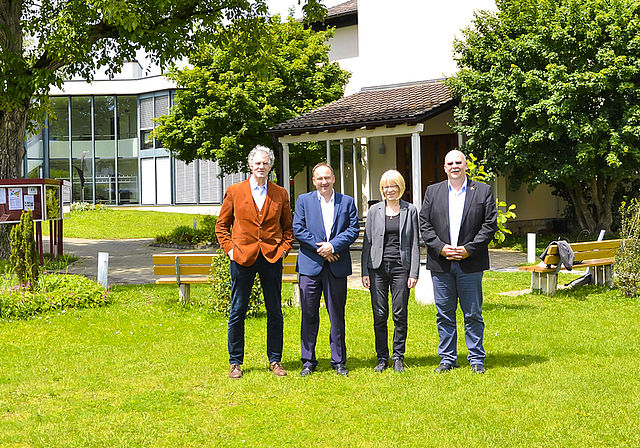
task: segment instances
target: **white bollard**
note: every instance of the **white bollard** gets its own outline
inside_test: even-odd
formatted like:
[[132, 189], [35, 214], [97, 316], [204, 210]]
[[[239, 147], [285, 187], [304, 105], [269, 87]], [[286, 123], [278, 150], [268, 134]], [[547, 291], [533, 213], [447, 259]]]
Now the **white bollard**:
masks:
[[103, 252], [98, 252], [98, 270], [97, 281], [105, 290], [108, 286], [108, 267], [109, 253]]
[[415, 298], [417, 302], [424, 305], [428, 305], [435, 304], [434, 292], [432, 276], [430, 271], [426, 269], [426, 265], [421, 262], [418, 281], [415, 287]]
[[535, 263], [536, 257], [536, 234], [534, 233], [528, 233], [527, 236], [527, 262], [530, 263]]

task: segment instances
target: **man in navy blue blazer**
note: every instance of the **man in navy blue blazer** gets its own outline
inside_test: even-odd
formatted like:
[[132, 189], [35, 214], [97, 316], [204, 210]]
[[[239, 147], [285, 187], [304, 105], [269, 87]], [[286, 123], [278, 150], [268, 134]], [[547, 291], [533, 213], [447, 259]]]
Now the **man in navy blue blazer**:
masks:
[[347, 291], [347, 277], [352, 274], [351, 260], [349, 247], [359, 236], [359, 226], [357, 210], [353, 198], [334, 191], [335, 176], [332, 167], [325, 163], [320, 163], [313, 168], [313, 180], [316, 190], [299, 196], [296, 205], [293, 222], [294, 236], [300, 243], [297, 265], [297, 270], [300, 275], [302, 319], [301, 330], [301, 358], [303, 365], [301, 376], [308, 376], [314, 371], [318, 363], [315, 354], [315, 349], [319, 327], [319, 316], [320, 300], [323, 293], [331, 324], [330, 334], [331, 364], [338, 375], [349, 375], [346, 367], [345, 322], [345, 310]]

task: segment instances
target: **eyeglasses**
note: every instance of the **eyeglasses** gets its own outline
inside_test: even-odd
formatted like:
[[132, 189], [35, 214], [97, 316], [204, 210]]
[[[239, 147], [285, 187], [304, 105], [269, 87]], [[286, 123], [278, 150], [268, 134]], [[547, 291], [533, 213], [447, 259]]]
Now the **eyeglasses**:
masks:
[[386, 186], [382, 186], [382, 189], [385, 190], [391, 189], [395, 190], [400, 188], [399, 187], [398, 185], [388, 185]]
[[463, 163], [463, 161], [449, 161], [451, 162], [447, 162], [446, 165], [451, 166], [455, 163], [457, 165], [462, 165]]

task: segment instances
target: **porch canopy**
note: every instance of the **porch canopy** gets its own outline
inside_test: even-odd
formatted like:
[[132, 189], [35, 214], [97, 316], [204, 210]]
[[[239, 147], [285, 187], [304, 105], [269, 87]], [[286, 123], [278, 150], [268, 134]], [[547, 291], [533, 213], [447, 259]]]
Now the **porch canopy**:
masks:
[[[397, 137], [411, 135], [412, 191], [421, 192], [421, 148], [420, 135], [425, 129], [425, 121], [453, 107], [458, 102], [451, 97], [450, 91], [440, 79], [399, 85], [368, 88], [267, 129], [283, 146], [282, 171], [284, 187], [289, 191], [290, 186], [288, 180], [290, 176], [289, 161], [289, 144], [302, 142], [327, 141], [327, 159], [329, 159], [329, 144], [331, 140], [347, 140], [390, 136]], [[413, 194], [413, 202], [419, 210], [421, 204], [421, 194]]]

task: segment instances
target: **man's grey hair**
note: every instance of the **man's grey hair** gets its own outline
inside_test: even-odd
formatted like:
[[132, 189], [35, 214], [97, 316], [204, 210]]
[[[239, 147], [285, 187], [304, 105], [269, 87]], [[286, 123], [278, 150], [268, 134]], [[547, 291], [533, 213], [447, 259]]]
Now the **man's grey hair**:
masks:
[[275, 160], [274, 152], [270, 148], [259, 145], [255, 146], [250, 152], [248, 156], [248, 163], [251, 168], [255, 155], [259, 152], [265, 153], [268, 157], [269, 167], [273, 167]]

